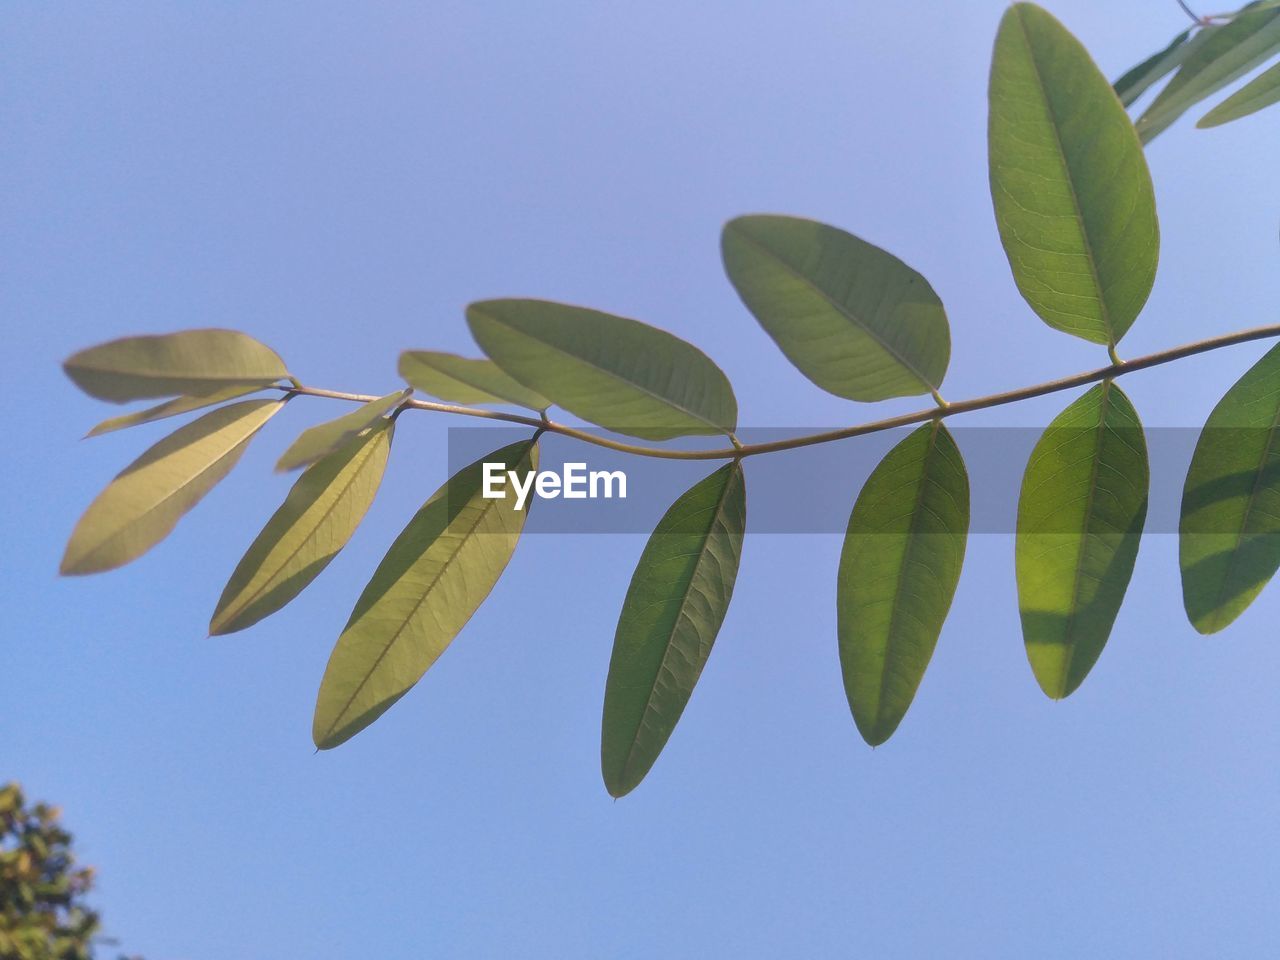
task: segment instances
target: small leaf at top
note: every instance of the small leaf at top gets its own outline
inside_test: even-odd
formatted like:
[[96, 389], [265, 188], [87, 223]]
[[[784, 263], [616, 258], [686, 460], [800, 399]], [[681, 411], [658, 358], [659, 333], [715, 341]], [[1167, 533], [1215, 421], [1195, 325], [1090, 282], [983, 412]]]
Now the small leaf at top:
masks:
[[105, 420], [99, 423], [86, 434], [86, 438], [98, 436], [130, 427], [184, 414], [228, 401], [264, 389], [257, 385], [228, 387], [203, 395], [177, 397], [147, 409]]
[[716, 364], [696, 347], [666, 332], [634, 320], [579, 307], [532, 299], [478, 301], [467, 308], [467, 320], [474, 336], [484, 352], [510, 376], [571, 413], [614, 432], [657, 441], [685, 435], [707, 435], [732, 432], [737, 422], [737, 403], [728, 380]]
[[372, 503], [384, 473], [394, 431], [393, 421], [383, 419], [303, 472], [282, 504], [253, 542], [237, 566], [219, 600], [209, 627], [211, 636], [243, 630], [283, 607], [311, 583], [347, 543]]
[[1146, 161], [1130, 120], [1111, 87], [1084, 48], [1055, 18], [1034, 4], [1017, 3], [1004, 14], [995, 45], [989, 88], [989, 160], [991, 189], [999, 233], [1018, 288], [1033, 310], [1050, 326], [1092, 342], [1115, 346], [1138, 316], [1153, 286], [1158, 257], [1159, 235], [1152, 184]]
[[1149, 482], [1148, 455], [1140, 421], [1128, 398], [1114, 382], [1106, 381], [1090, 389], [1053, 420], [1035, 446], [1024, 474], [1019, 503], [1016, 542], [1016, 570], [1020, 613], [1027, 656], [1040, 688], [1053, 699], [1065, 698], [1081, 684], [1101, 654], [1121, 606], [1134, 567], [1147, 510]]
[[616, 631], [604, 698], [601, 754], [603, 779], [611, 796], [622, 797], [640, 784], [667, 742], [696, 685], [728, 609], [740, 561], [745, 524], [745, 488], [741, 464], [735, 462], [722, 467], [684, 493], [664, 515], [648, 541], [631, 580]]
[[963, 459], [948, 430], [937, 420], [917, 429], [894, 447], [868, 478], [853, 507], [841, 555], [837, 588], [839, 651], [846, 693], [859, 732], [871, 746], [882, 744], [893, 734], [909, 707], [926, 670], [953, 598], [964, 558], [969, 521], [969, 483]]
[[1280, 101], [1280, 63], [1276, 63], [1210, 111], [1198, 121], [1197, 128], [1208, 128], [1234, 121], [1257, 112]]
[[1180, 562], [1184, 603], [1190, 622], [1202, 635], [1220, 631], [1242, 614], [1280, 568], [1280, 345], [1274, 347], [1235, 383], [1212, 411], [1198, 440], [1185, 483], [1179, 530]]
[[288, 471], [314, 462], [343, 446], [407, 398], [413, 390], [409, 388], [365, 403], [352, 412], [305, 430], [282, 455], [276, 465], [276, 471]]
[[414, 686], [457, 635], [491, 591], [512, 556], [530, 506], [517, 511], [510, 483], [503, 483], [499, 499], [484, 499], [484, 463], [495, 463], [529, 481], [528, 474], [537, 469], [537, 444], [524, 441], [504, 448], [462, 469], [431, 496], [392, 545], [360, 597], [331, 655], [317, 697], [312, 736], [319, 749], [334, 748], [368, 726]]
[[[1113, 88], [1124, 106], [1128, 107], [1138, 100], [1149, 88], [1173, 71], [1187, 57], [1188, 45], [1192, 32], [1189, 28], [1175, 37], [1167, 47], [1135, 66], [1114, 82]], [[1202, 29], [1197, 35], [1197, 40], [1206, 34]]]
[[1217, 28], [1183, 63], [1173, 78], [1136, 122], [1136, 127], [1143, 143], [1148, 143], [1177, 120], [1187, 110], [1267, 60], [1280, 49], [1280, 8], [1269, 7], [1243, 11], [1231, 21]]
[[85, 511], [72, 534], [61, 563], [62, 574], [87, 574], [113, 569], [134, 560], [167, 536], [183, 515], [195, 506], [236, 464], [252, 437], [286, 403], [284, 399], [260, 399], [239, 402], [215, 409], [158, 442], [120, 473]]
[[540, 411], [551, 405], [548, 400], [514, 380], [491, 360], [466, 358], [443, 352], [415, 350], [401, 352], [398, 370], [402, 378], [413, 387], [446, 402], [464, 404], [513, 404]]
[[65, 373], [83, 390], [96, 398], [114, 402], [182, 395], [201, 395], [232, 386], [266, 386], [290, 375], [277, 353], [244, 333], [220, 329], [197, 329], [162, 335], [150, 335], [119, 339], [77, 352], [64, 362]]
[[796, 367], [816, 385], [839, 396], [861, 401], [927, 394], [941, 385], [950, 357], [949, 326], [942, 303], [925, 278], [891, 254], [833, 226], [794, 217], [752, 214], [729, 221], [722, 232], [722, 255], [728, 277], [750, 311]]

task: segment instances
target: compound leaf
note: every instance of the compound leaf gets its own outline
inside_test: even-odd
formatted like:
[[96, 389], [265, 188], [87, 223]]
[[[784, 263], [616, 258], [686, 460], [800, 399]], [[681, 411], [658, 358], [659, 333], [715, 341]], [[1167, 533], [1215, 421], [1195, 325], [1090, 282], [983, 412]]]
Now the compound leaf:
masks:
[[218, 602], [209, 627], [211, 635], [222, 635], [245, 629], [286, 605], [317, 577], [350, 539], [371, 505], [384, 474], [394, 430], [393, 422], [383, 418], [357, 437], [307, 468], [237, 565]]
[[1136, 128], [1143, 143], [1147, 143], [1173, 123], [1190, 108], [1268, 59], [1280, 49], [1280, 9], [1268, 7], [1244, 11], [1230, 22], [1219, 27], [1185, 60], [1178, 72], [1136, 122]]
[[411, 389], [406, 389], [363, 404], [352, 412], [305, 430], [282, 455], [276, 465], [276, 471], [287, 471], [312, 463], [333, 452], [363, 432], [409, 396]]
[[399, 361], [399, 372], [402, 378], [413, 387], [446, 402], [464, 404], [513, 404], [540, 411], [551, 405], [548, 400], [514, 380], [491, 360], [467, 358], [444, 352], [415, 350], [402, 352]]
[[234, 466], [257, 431], [284, 406], [284, 399], [259, 399], [235, 403], [211, 411], [152, 446], [113, 480], [85, 511], [72, 534], [61, 563], [62, 574], [87, 574], [113, 569], [134, 560], [167, 536], [183, 515], [195, 506]]
[[1124, 598], [1137, 555], [1148, 505], [1149, 463], [1142, 427], [1132, 404], [1118, 386], [1108, 380], [1090, 389], [1055, 418], [1036, 444], [1025, 471], [1019, 503], [1016, 542], [1016, 570], [1020, 613], [1028, 661], [1043, 692], [1056, 700], [1067, 696], [1081, 684], [1103, 651]]
[[64, 362], [64, 370], [76, 385], [95, 398], [121, 403], [139, 399], [184, 395], [202, 395], [231, 386], [264, 387], [290, 375], [280, 357], [264, 344], [242, 333], [221, 329], [197, 329], [168, 334], [122, 338], [79, 351]]
[[604, 698], [601, 756], [604, 781], [610, 794], [619, 798], [634, 789], [648, 773], [674, 729], [707, 660], [730, 603], [740, 559], [745, 526], [745, 487], [741, 463], [735, 462], [722, 467], [684, 493], [664, 515], [648, 541], [630, 583], [616, 632]]
[[1191, 623], [1202, 635], [1217, 632], [1231, 623], [1251, 604], [1280, 566], [1280, 346], [1274, 347], [1235, 383], [1212, 411], [1197, 442], [1184, 488], [1179, 531], [1180, 560], [1184, 605]]
[[1159, 235], [1151, 176], [1132, 124], [1111, 87], [1084, 48], [1054, 17], [1031, 3], [1017, 3], [1004, 14], [996, 42], [990, 78], [989, 153], [991, 191], [1000, 235], [1018, 288], [1033, 310], [1050, 326], [1092, 342], [1115, 345], [1140, 313], [1153, 285], [1158, 257]]
[[611, 431], [654, 440], [732, 432], [737, 422], [737, 403], [725, 374], [698, 348], [665, 332], [640, 322], [584, 308], [541, 300], [508, 299], [478, 302], [467, 307], [467, 318], [474, 337], [488, 356], [516, 380], [574, 414]]
[[341, 744], [373, 722], [419, 681], [487, 597], [513, 554], [528, 511], [516, 509], [510, 483], [503, 486], [503, 495], [492, 500], [484, 498], [484, 464], [497, 463], [524, 476], [537, 469], [537, 444], [525, 440], [503, 448], [459, 471], [431, 496], [392, 545], [360, 597], [330, 657], [318, 694], [312, 734], [317, 748], [328, 749]]
[[838, 396], [863, 401], [927, 394], [941, 385], [950, 357], [950, 333], [943, 305], [926, 279], [893, 255], [842, 230], [818, 222], [786, 216], [754, 215], [731, 219], [722, 232], [722, 255], [727, 275], [744, 302], [791, 362], [816, 385]]
[[969, 522], [969, 483], [963, 459], [948, 430], [937, 420], [916, 430], [893, 448], [872, 473], [858, 496], [850, 518], [840, 561], [837, 600], [839, 650], [846, 693], [859, 732], [872, 747], [888, 740], [907, 712], [929, 662], [954, 595], [963, 562]]
[[1237, 120], [1257, 112], [1280, 101], [1280, 62], [1259, 75], [1200, 119], [1196, 126], [1200, 128], [1209, 128]]

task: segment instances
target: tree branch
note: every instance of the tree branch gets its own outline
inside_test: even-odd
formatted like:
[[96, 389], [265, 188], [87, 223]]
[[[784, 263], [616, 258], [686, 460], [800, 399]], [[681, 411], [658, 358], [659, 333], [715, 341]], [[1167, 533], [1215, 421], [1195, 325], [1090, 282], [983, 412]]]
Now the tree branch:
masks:
[[[837, 429], [777, 441], [702, 450], [678, 450], [633, 444], [603, 437], [545, 418], [415, 399], [408, 399], [401, 408], [444, 413], [512, 423], [566, 436], [597, 446], [633, 455], [672, 460], [730, 460], [827, 443], [1009, 404], [1132, 373], [1234, 345], [1280, 336], [1280, 323], [1213, 337], [1051, 381], [967, 400], [941, 404], [920, 411]], [[277, 388], [290, 394], [328, 398], [360, 403], [376, 400], [377, 396], [335, 391], [296, 384]]]

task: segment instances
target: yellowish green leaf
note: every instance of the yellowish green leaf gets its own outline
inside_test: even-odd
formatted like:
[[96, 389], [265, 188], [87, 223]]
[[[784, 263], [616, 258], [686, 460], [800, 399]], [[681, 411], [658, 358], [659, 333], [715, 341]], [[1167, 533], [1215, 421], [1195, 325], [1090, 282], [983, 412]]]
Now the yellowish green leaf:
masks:
[[227, 634], [247, 628], [286, 605], [311, 583], [347, 543], [372, 503], [385, 471], [394, 431], [393, 421], [383, 419], [303, 472], [280, 507], [265, 526], [236, 567], [219, 600], [210, 625], [211, 635]]
[[260, 399], [239, 402], [215, 409], [158, 442], [125, 469], [92, 503], [74, 529], [61, 564], [62, 574], [87, 574], [113, 569], [134, 560], [168, 535], [182, 516], [195, 506], [234, 466], [257, 431], [285, 405], [283, 399]]
[[399, 372], [402, 378], [413, 387], [446, 402], [464, 404], [513, 404], [540, 411], [551, 405], [548, 400], [514, 380], [491, 360], [466, 358], [443, 352], [415, 350], [402, 352], [399, 362]]
[[513, 554], [528, 511], [516, 509], [511, 484], [504, 484], [500, 498], [484, 498], [484, 463], [495, 463], [522, 476], [522, 484], [537, 467], [537, 445], [527, 441], [508, 446], [459, 471], [427, 501], [392, 545], [363, 592], [330, 657], [318, 694], [312, 736], [320, 750], [338, 746], [374, 721], [414, 686], [452, 641], [493, 588]]
[[363, 404], [354, 411], [306, 430], [296, 439], [282, 455], [276, 465], [276, 471], [288, 471], [312, 463], [333, 452], [355, 438], [407, 398], [412, 391], [406, 389]]

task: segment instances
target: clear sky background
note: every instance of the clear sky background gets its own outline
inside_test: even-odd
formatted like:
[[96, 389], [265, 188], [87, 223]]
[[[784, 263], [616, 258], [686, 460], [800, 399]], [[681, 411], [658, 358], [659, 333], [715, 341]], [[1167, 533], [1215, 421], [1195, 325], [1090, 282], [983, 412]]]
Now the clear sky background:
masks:
[[[151, 960], [389, 957], [1260, 957], [1277, 949], [1279, 591], [1273, 587], [1225, 635], [1199, 638], [1181, 612], [1174, 537], [1148, 536], [1110, 645], [1084, 688], [1063, 704], [1044, 699], [1027, 668], [1018, 624], [1010, 536], [973, 537], [953, 610], [915, 704], [893, 741], [873, 752], [857, 737], [840, 684], [834, 629], [838, 536], [749, 537], [733, 606], [694, 699], [648, 781], [619, 803], [606, 796], [598, 771], [599, 714], [614, 625], [642, 537], [619, 535], [526, 537], [499, 588], [428, 677], [381, 721], [341, 749], [317, 756], [310, 743], [311, 706], [330, 649], [365, 579], [405, 521], [445, 476], [445, 422], [425, 415], [403, 417], [387, 480], [364, 528], [319, 582], [286, 610], [243, 635], [205, 640], [206, 620], [234, 563], [289, 487], [269, 466], [294, 432], [337, 411], [300, 401], [270, 424], [233, 475], [162, 545], [135, 565], [97, 578], [58, 580], [57, 560], [77, 516], [109, 478], [171, 423], [79, 442], [87, 427], [113, 411], [77, 393], [57, 367], [73, 349], [125, 334], [212, 325], [242, 328], [277, 348], [305, 382], [379, 394], [396, 388], [395, 355], [405, 346], [473, 352], [461, 310], [473, 298], [524, 294], [587, 304], [667, 327], [705, 348], [734, 380], [747, 426], [833, 426], [920, 407], [918, 399], [861, 407], [821, 393], [790, 367], [738, 301], [719, 267], [718, 228], [739, 212], [776, 211], [823, 218], [886, 247], [926, 274], [948, 305], [955, 349], [944, 393], [957, 399], [1101, 365], [1103, 350], [1047, 329], [1018, 297], [997, 239], [985, 177], [986, 74], [1001, 1], [562, 3], [5, 3], [1, 37], [5, 449], [0, 774], [63, 806], [84, 858], [98, 867], [108, 931]], [[1120, 348], [1127, 356], [1277, 319], [1280, 117], [1274, 111], [1210, 132], [1181, 121], [1149, 149], [1164, 233], [1161, 269], [1149, 306]], [[1187, 25], [1173, 0], [1058, 0], [1050, 5], [1114, 77]], [[1147, 424], [1195, 427], [1266, 345], [1254, 343], [1125, 379]], [[966, 419], [970, 425], [1043, 425], [1070, 400], [1063, 394]], [[847, 512], [864, 476], [849, 475]]]

